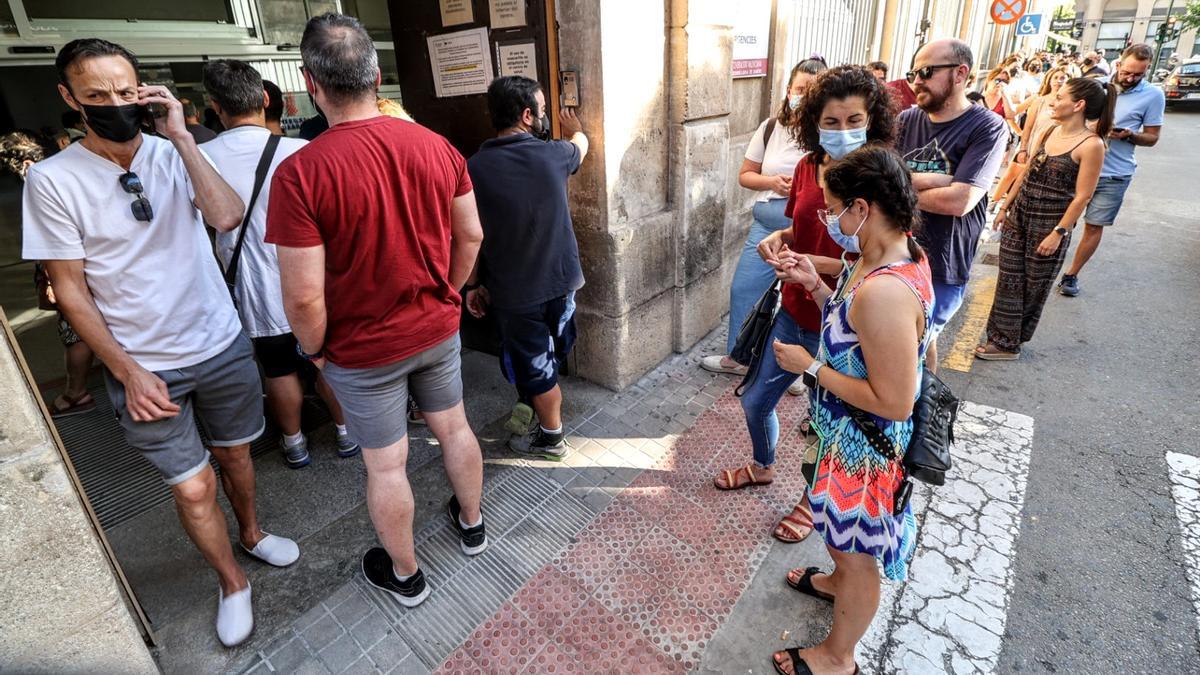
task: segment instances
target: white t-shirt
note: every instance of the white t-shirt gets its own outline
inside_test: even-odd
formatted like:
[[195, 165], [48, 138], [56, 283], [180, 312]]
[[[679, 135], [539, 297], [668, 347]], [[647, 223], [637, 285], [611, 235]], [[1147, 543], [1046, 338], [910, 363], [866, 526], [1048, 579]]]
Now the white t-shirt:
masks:
[[[806, 153], [798, 147], [792, 139], [788, 129], [777, 123], [765, 148], [763, 140], [769, 119], [760, 124], [750, 142], [745, 153], [745, 159], [761, 164], [761, 175], [766, 176], [785, 175], [791, 178], [799, 161]], [[773, 199], [787, 198], [770, 190], [758, 192], [756, 202], [763, 202]]]
[[98, 308], [118, 344], [141, 366], [153, 372], [194, 366], [222, 352], [238, 337], [241, 327], [208, 240], [200, 212], [193, 206], [194, 192], [182, 159], [168, 140], [142, 134], [143, 141], [129, 167], [140, 178], [153, 210], [152, 222], [136, 221], [130, 208], [135, 196], [124, 192], [118, 181], [126, 170], [77, 143], [29, 169], [23, 195], [23, 257], [32, 260], [83, 260], [85, 279]]
[[[284, 137], [280, 139], [263, 187], [256, 202], [248, 227], [239, 264], [236, 286], [238, 308], [246, 333], [253, 338], [281, 335], [291, 331], [284, 311], [276, 246], [265, 243], [266, 218], [272, 176], [281, 162], [306, 144], [304, 140]], [[255, 126], [240, 126], [226, 131], [204, 144], [203, 148], [231, 187], [236, 191], [245, 204], [249, 204], [257, 166], [270, 133], [266, 128]], [[223, 265], [228, 267], [241, 227], [216, 235], [217, 252]]]

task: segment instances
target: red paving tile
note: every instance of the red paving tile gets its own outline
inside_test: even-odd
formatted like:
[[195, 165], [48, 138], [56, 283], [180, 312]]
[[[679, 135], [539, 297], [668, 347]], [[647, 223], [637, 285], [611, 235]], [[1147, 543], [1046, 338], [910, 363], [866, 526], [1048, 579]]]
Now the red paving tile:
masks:
[[461, 647], [449, 657], [439, 668], [434, 671], [434, 675], [475, 675], [480, 672], [480, 668], [466, 653]]
[[716, 632], [719, 626], [713, 618], [690, 604], [680, 594], [670, 593], [643, 630], [650, 642], [678, 660], [690, 672], [698, 667], [708, 641]]
[[594, 597], [607, 609], [613, 612], [634, 626], [644, 627], [651, 617], [666, 598], [670, 585], [660, 577], [652, 575], [629, 561], [622, 561], [617, 567], [610, 578], [600, 585]]
[[554, 561], [554, 566], [590, 593], [595, 590], [598, 584], [609, 575], [621, 556], [618, 550], [609, 543], [593, 537], [581, 538]]
[[552, 565], [547, 565], [519, 590], [513, 598], [513, 602], [539, 629], [552, 638], [556, 636], [563, 626], [584, 604], [588, 599], [588, 593], [577, 583]]
[[726, 570], [713, 563], [711, 559], [695, 561], [691, 566], [687, 567], [676, 583], [676, 590], [688, 603], [704, 612], [718, 622], [723, 621], [729, 614], [740, 596], [745, 584], [735, 582]]
[[639, 629], [609, 611], [595, 600], [590, 600], [563, 630], [560, 641], [575, 650], [591, 667], [592, 672], [645, 673], [657, 673], [686, 672], [681, 663], [675, 660], [649, 642]]
[[624, 505], [623, 492], [606, 508], [580, 536], [580, 541], [591, 540], [606, 544], [614, 550], [619, 558], [626, 558], [634, 548], [652, 529], [653, 523], [640, 513]]
[[597, 672], [572, 647], [556, 642], [551, 642], [539, 653], [532, 659], [524, 672], [541, 675], [577, 675], [591, 674]]
[[527, 666], [533, 656], [549, 643], [550, 637], [533, 622], [526, 618], [511, 602], [504, 605], [469, 637], [461, 648], [483, 671], [498, 673], [519, 672]]
[[676, 578], [698, 557], [696, 552], [663, 529], [656, 527], [636, 546], [629, 557], [629, 561], [640, 566], [644, 570], [656, 576], [665, 583]]

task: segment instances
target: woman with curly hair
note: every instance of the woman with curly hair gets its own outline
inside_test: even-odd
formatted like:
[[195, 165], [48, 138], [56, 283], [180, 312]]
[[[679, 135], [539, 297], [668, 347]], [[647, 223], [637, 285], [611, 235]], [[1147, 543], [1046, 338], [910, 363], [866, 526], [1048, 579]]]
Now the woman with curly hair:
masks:
[[[86, 388], [86, 381], [93, 362], [93, 353], [89, 346], [80, 339], [57, 306], [49, 277], [39, 261], [35, 264], [34, 281], [38, 294], [38, 306], [43, 309], [54, 309], [58, 314], [58, 333], [63, 346], [67, 380], [65, 390], [48, 405], [51, 415], [56, 418], [87, 412], [95, 408], [95, 401]], [[24, 180], [30, 166], [45, 158], [45, 151], [42, 145], [30, 135], [20, 132], [13, 132], [0, 138], [0, 166]]]
[[823, 305], [823, 317], [818, 349], [775, 341], [772, 348], [780, 371], [804, 375], [819, 441], [815, 477], [809, 488], [813, 526], [822, 538], [835, 565], [831, 573], [816, 567], [790, 570], [785, 582], [798, 592], [833, 603], [833, 625], [827, 638], [817, 645], [774, 652], [772, 666], [783, 675], [810, 673], [859, 673], [854, 657], [857, 645], [874, 619], [880, 599], [879, 566], [891, 581], [905, 581], [915, 546], [917, 525], [911, 505], [903, 493], [906, 478], [901, 451], [886, 457], [869, 442], [851, 412], [855, 408], [868, 416], [893, 449], [906, 447], [912, 434], [912, 415], [928, 347], [932, 337], [933, 284], [927, 259], [911, 235], [919, 220], [917, 197], [905, 162], [889, 148], [873, 145], [859, 149], [828, 168], [823, 177], [827, 209], [819, 214], [830, 235], [848, 253], [858, 253], [858, 258], [830, 287], [809, 257], [786, 249], [779, 254], [779, 276]]
[[795, 143], [792, 134], [798, 119], [798, 110], [808, 86], [816, 76], [827, 68], [823, 59], [814, 56], [797, 63], [789, 75], [788, 88], [774, 115], [761, 123], [749, 143], [739, 174], [739, 186], [756, 192], [756, 200], [752, 212], [753, 220], [736, 267], [730, 290], [729, 327], [725, 354], [705, 356], [700, 367], [713, 372], [743, 376], [747, 369], [727, 356], [733, 349], [740, 326], [754, 305], [774, 280], [774, 270], [764, 263], [756, 253], [758, 243], [771, 233], [788, 227], [790, 223], [784, 212], [794, 170], [803, 153]]
[[[783, 282], [783, 307], [772, 330], [771, 340], [802, 346], [815, 353], [821, 326], [821, 307], [802, 289], [782, 274], [783, 255], [798, 254], [806, 256], [827, 282], [833, 284], [843, 268], [843, 250], [830, 235], [817, 213], [825, 208], [824, 173], [852, 151], [869, 142], [890, 145], [895, 135], [895, 107], [889, 90], [864, 66], [840, 66], [821, 73], [809, 88], [798, 110], [799, 118], [793, 132], [796, 143], [809, 153], [796, 165], [785, 210], [792, 227], [776, 231], [759, 243], [757, 253]], [[713, 480], [718, 489], [729, 490], [770, 483], [774, 478], [775, 451], [779, 437], [779, 421], [774, 409], [786, 391], [797, 381], [797, 375], [781, 369], [771, 350], [765, 350], [760, 367], [741, 399], [753, 448], [753, 462], [745, 466], [721, 471]], [[804, 499], [774, 528], [773, 536], [789, 544], [803, 540], [812, 531], [811, 513]], [[804, 433], [812, 433], [809, 419], [802, 423]]]

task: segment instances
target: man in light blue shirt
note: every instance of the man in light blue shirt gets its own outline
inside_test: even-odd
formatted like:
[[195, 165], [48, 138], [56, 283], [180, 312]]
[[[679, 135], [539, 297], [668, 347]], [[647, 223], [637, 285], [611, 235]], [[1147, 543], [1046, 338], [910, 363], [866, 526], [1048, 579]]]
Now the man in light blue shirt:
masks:
[[1095, 192], [1084, 215], [1085, 228], [1071, 265], [1059, 284], [1060, 293], [1073, 298], [1079, 294], [1078, 274], [1099, 247], [1104, 228], [1114, 223], [1136, 168], [1134, 153], [1137, 146], [1152, 147], [1158, 142], [1165, 110], [1165, 97], [1161, 89], [1149, 85], [1144, 79], [1153, 58], [1151, 47], [1140, 43], [1129, 46], [1123, 53], [1111, 80], [1119, 92], [1115, 106], [1113, 128], [1109, 135], [1109, 145]]

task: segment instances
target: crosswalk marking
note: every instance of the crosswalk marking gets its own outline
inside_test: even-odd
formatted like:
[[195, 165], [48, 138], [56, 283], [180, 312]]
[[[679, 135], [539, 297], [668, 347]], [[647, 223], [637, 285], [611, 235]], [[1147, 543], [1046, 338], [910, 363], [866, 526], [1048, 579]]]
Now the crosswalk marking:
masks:
[[1198, 630], [1200, 633], [1200, 457], [1171, 452], [1166, 452], [1166, 459], [1168, 466], [1171, 491], [1180, 527], [1182, 545]]
[[[992, 673], [996, 671], [1012, 585], [1012, 565], [1021, 519], [1033, 437], [1032, 417], [965, 402], [958, 417], [953, 469], [944, 487], [932, 488], [920, 484], [914, 495], [914, 509], [920, 516], [919, 542], [906, 584], [884, 584], [879, 612], [860, 645], [860, 665], [874, 673]], [[1200, 523], [1200, 509], [1193, 515]], [[1195, 542], [1200, 554], [1200, 538]]]

